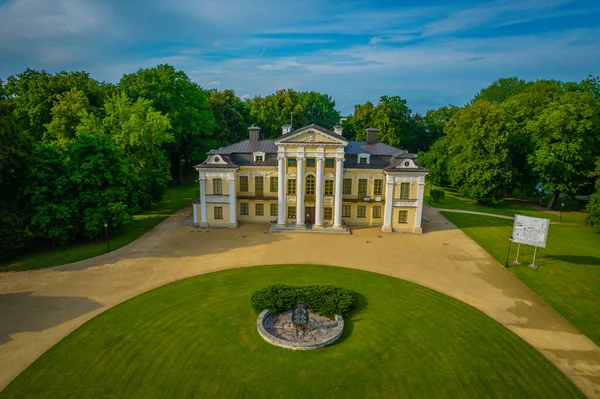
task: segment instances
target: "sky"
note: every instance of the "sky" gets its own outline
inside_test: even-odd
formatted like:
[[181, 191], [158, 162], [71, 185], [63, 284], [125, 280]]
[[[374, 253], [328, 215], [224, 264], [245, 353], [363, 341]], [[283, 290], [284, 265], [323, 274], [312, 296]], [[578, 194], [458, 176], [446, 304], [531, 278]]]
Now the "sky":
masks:
[[600, 2], [588, 0], [507, 0], [479, 2], [456, 0], [390, 1], [252, 0], [0, 0], [0, 78], [19, 73], [28, 67], [53, 72], [64, 70], [85, 70], [98, 80], [116, 82], [125, 74], [166, 62], [186, 72], [191, 79], [206, 88], [232, 89], [242, 98], [267, 95], [278, 89], [315, 90], [332, 96], [343, 115], [353, 113], [354, 105], [370, 101], [376, 103], [381, 95], [398, 95], [406, 99], [413, 111], [421, 113], [447, 104], [464, 105], [482, 88], [501, 77], [517, 76], [526, 80], [547, 79], [579, 81], [590, 75], [600, 75]]

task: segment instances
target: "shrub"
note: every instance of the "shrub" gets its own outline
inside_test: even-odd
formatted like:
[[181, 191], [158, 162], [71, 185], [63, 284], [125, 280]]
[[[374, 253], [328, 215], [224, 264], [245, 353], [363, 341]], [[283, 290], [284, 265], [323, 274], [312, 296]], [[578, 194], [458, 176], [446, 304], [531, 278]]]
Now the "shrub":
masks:
[[310, 310], [321, 315], [332, 318], [336, 315], [347, 315], [349, 311], [353, 308], [356, 302], [356, 292], [340, 287], [328, 285], [316, 285], [312, 286], [296, 287], [280, 284], [275, 285], [270, 285], [253, 293], [251, 301], [253, 307], [258, 314], [264, 310], [268, 310], [274, 313], [281, 313], [291, 308], [299, 301], [304, 302]]
[[440, 189], [434, 189], [430, 190], [430, 195], [434, 202], [437, 203], [445, 198], [445, 191]]

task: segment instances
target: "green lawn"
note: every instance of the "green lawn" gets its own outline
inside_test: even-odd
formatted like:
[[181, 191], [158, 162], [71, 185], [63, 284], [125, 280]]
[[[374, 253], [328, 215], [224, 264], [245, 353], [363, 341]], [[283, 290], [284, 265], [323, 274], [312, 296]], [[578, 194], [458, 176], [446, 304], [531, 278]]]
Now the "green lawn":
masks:
[[[477, 204], [475, 201], [464, 198], [458, 195], [457, 191], [451, 188], [442, 188], [445, 192], [445, 198], [438, 203], [431, 201], [431, 206], [437, 208], [454, 209], [481, 212], [514, 217], [515, 214], [519, 214], [533, 217], [537, 217], [549, 219], [554, 222], [558, 222], [560, 218], [560, 212], [555, 210], [551, 211], [536, 209], [535, 202], [522, 200], [514, 198], [507, 198], [501, 204], [495, 205], [485, 205]], [[587, 215], [586, 213], [579, 210], [580, 205], [573, 201], [565, 200], [565, 210], [562, 215], [562, 223], [582, 223]], [[430, 204], [429, 192], [431, 185], [427, 184], [425, 191], [424, 202]]]
[[[534, 247], [522, 245], [519, 258], [524, 262], [521, 266], [512, 265], [517, 247], [512, 245], [509, 268], [516, 276], [586, 335], [600, 346], [600, 234], [596, 233], [596, 229], [582, 226], [552, 224], [550, 228], [546, 248], [538, 249], [536, 263], [540, 268], [534, 271], [527, 266], [532, 260]], [[512, 233], [513, 221], [475, 215], [442, 212], [444, 216], [461, 229], [501, 263], [505, 264], [508, 247], [508, 239]]]
[[[120, 248], [132, 242], [172, 214], [193, 201], [198, 195], [198, 187], [194, 180], [187, 180], [182, 186], [170, 186], [165, 193], [161, 202], [153, 206], [148, 210], [134, 216], [132, 221], [127, 225], [109, 232], [109, 242], [111, 250]], [[86, 259], [106, 253], [107, 249], [105, 240], [103, 236], [96, 239], [73, 243], [64, 247], [52, 248], [45, 248], [26, 255], [8, 260], [0, 263], [0, 271], [20, 271], [36, 269], [66, 264]]]
[[[507, 329], [479, 311], [459, 301], [415, 284], [385, 276], [350, 269], [305, 265], [270, 266], [231, 270], [199, 276], [164, 286], [128, 301], [96, 317], [65, 338], [36, 361], [0, 393], [0, 398], [217, 398], [256, 397], [273, 398], [386, 398], [562, 398], [583, 397], [573, 384], [539, 353]], [[250, 298], [254, 291], [272, 283], [340, 285], [360, 292], [358, 309], [346, 321], [346, 331], [336, 344], [316, 351], [298, 352], [275, 347], [262, 340], [256, 329], [256, 313], [251, 309]]]

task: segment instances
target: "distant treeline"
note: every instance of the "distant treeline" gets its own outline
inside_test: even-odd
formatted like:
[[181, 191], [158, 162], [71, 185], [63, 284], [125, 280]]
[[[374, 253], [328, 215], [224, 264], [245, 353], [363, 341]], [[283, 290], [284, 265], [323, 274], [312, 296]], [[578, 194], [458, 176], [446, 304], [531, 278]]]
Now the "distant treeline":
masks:
[[[316, 92], [297, 92], [288, 88], [267, 96], [242, 100], [231, 90], [206, 90], [168, 64], [126, 75], [116, 85], [97, 81], [84, 72], [62, 72], [54, 74], [29, 69], [0, 83], [0, 258], [17, 254], [32, 240], [48, 241], [59, 246], [83, 237], [96, 237], [102, 233], [105, 221], [113, 229], [128, 222], [133, 214], [160, 200], [170, 182], [179, 183], [195, 163], [203, 160], [208, 150], [247, 138], [247, 127], [253, 124], [262, 127], [263, 138], [274, 138], [281, 134], [281, 127], [292, 119], [296, 128], [312, 123], [330, 128], [342, 120], [332, 97]], [[494, 203], [515, 187], [529, 189], [540, 183], [544, 189], [572, 194], [592, 191], [594, 162], [598, 157], [599, 81], [592, 77], [576, 84], [550, 81], [527, 82], [512, 78], [501, 79], [479, 93], [472, 102], [461, 108], [450, 106], [428, 111], [424, 116], [414, 113], [399, 96], [382, 96], [377, 106], [369, 102], [355, 106], [355, 113], [343, 121], [344, 136], [363, 141], [366, 127], [378, 128], [380, 141], [421, 154], [422, 163], [431, 169], [431, 180], [439, 185], [455, 185], [469, 198]]]

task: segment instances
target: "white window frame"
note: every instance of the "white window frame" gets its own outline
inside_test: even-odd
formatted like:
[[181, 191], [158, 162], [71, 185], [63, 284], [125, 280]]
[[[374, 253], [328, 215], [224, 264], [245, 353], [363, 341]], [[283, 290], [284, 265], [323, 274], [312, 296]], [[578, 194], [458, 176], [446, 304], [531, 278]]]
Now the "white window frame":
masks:
[[[358, 154], [358, 164], [370, 164], [370, 154], [364, 153], [360, 153], [362, 154]], [[366, 162], [364, 163], [361, 162], [361, 159], [364, 159], [362, 158], [366, 159]]]
[[254, 162], [257, 162], [257, 157], [262, 157], [262, 161], [260, 162], [264, 162], [265, 160], [265, 155], [267, 155], [263, 152], [254, 152], [253, 155]]

